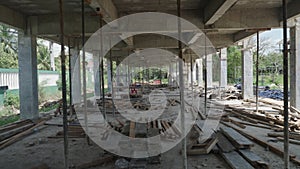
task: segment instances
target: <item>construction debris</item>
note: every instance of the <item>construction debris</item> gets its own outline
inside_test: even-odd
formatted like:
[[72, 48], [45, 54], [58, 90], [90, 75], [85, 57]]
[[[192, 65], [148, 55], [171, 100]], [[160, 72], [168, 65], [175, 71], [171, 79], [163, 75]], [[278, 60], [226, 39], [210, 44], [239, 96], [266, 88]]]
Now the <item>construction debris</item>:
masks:
[[43, 120], [35, 124], [31, 127], [23, 131], [23, 129], [19, 131], [21, 132], [19, 133], [13, 133], [16, 134], [12, 136], [1, 141], [0, 144], [0, 150], [14, 143], [23, 138], [23, 137], [28, 135], [34, 132], [36, 128], [40, 127], [40, 126], [44, 125], [45, 121], [46, 120]]

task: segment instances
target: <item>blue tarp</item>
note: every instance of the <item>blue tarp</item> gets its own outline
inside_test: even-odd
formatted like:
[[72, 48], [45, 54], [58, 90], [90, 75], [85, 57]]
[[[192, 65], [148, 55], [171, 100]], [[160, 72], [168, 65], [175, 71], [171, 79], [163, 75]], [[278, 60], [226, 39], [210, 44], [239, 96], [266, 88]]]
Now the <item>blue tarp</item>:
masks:
[[266, 90], [259, 92], [259, 97], [270, 98], [278, 100], [282, 100], [284, 99], [284, 95], [283, 91], [279, 90]]

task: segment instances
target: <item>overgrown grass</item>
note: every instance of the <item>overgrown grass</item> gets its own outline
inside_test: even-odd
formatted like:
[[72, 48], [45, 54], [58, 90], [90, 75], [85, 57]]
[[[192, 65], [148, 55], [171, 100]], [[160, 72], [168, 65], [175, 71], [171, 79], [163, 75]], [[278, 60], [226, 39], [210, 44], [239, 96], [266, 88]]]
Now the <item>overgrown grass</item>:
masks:
[[18, 121], [20, 118], [20, 116], [18, 115], [13, 115], [9, 116], [0, 118], [0, 126], [4, 126], [4, 125]]
[[59, 104], [58, 103], [47, 107], [41, 107], [39, 110], [39, 112], [49, 112], [50, 111], [58, 108]]

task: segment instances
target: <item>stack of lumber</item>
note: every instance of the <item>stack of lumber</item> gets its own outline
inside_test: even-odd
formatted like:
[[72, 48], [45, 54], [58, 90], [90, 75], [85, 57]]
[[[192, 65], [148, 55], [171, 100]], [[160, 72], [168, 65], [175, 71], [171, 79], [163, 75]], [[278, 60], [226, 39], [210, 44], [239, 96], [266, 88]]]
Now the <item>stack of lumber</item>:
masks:
[[37, 127], [42, 126], [45, 122], [45, 120], [42, 120], [37, 123], [33, 123], [32, 121], [28, 120], [23, 120], [1, 127], [0, 130], [0, 150], [12, 144], [26, 136], [34, 132], [34, 131]]
[[[85, 138], [86, 135], [82, 127], [80, 126], [68, 126], [68, 137], [71, 138]], [[50, 138], [63, 138], [64, 134], [64, 132], [62, 131], [60, 131], [54, 136], [47, 137]]]
[[245, 137], [237, 131], [231, 128], [227, 127], [221, 127], [220, 130], [221, 132], [218, 133], [219, 143], [218, 141], [217, 145], [219, 149], [219, 152], [224, 159], [232, 168], [237, 169], [239, 168], [248, 169], [260, 168], [265, 169], [269, 168], [268, 163], [264, 162], [263, 159], [253, 152], [251, 149], [254, 145], [252, 141]]
[[242, 95], [241, 90], [238, 90], [234, 88], [228, 88], [227, 90], [223, 91], [223, 93], [221, 95], [222, 99], [226, 100], [241, 99], [242, 99]]
[[[274, 114], [273, 112], [269, 111], [261, 111], [260, 116], [264, 116], [266, 118], [262, 119], [261, 117], [258, 117], [262, 120], [276, 124], [280, 126], [281, 129], [283, 126], [283, 118], [284, 120], [283, 113], [284, 109], [283, 108], [283, 104], [281, 101], [277, 101], [272, 99], [265, 98], [263, 99], [259, 99], [259, 104], [271, 107], [276, 113]], [[300, 110], [299, 110], [292, 106], [289, 106], [289, 111], [290, 121], [289, 119], [290, 130], [296, 132], [300, 132]], [[255, 101], [250, 99], [248, 99], [244, 101], [248, 102], [255, 103]]]

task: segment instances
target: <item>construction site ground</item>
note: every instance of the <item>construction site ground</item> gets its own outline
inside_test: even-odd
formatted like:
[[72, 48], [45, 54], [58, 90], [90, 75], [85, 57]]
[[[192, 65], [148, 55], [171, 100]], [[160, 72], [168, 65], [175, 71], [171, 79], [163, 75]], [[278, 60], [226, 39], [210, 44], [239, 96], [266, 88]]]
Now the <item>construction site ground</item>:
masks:
[[[57, 132], [62, 131], [62, 127], [54, 125], [43, 125], [34, 131], [34, 133], [11, 145], [1, 150], [0, 166], [5, 166], [4, 169], [16, 169], [33, 168], [37, 166], [47, 166], [50, 168], [57, 169], [64, 168], [64, 157], [63, 138], [48, 138], [56, 135]], [[99, 159], [108, 155], [102, 148], [93, 143], [89, 146], [86, 138], [69, 138], [69, 158], [70, 166], [74, 168], [80, 164]], [[211, 168], [231, 168], [222, 157], [213, 150], [209, 154], [203, 155], [188, 156], [188, 169]], [[169, 151], [162, 154], [161, 159], [161, 164], [151, 165], [147, 165], [147, 168], [170, 169], [182, 169], [181, 143]], [[267, 148], [254, 143], [254, 147], [250, 149], [259, 156], [266, 162], [268, 163], [270, 168], [278, 169], [284, 166], [283, 158], [272, 152]], [[283, 142], [274, 140], [272, 138], [268, 137], [266, 133], [272, 132], [272, 130], [251, 126], [246, 126], [246, 128], [242, 130], [282, 150], [283, 150]], [[115, 160], [122, 157], [115, 157], [114, 160], [106, 162], [103, 164], [93, 168], [106, 169], [113, 169], [115, 166]], [[300, 158], [300, 145], [290, 144], [290, 152]], [[62, 115], [51, 119], [47, 124], [62, 124]], [[293, 169], [300, 168], [297, 164], [291, 162], [291, 168]], [[239, 104], [240, 100], [234, 100], [235, 104]], [[240, 121], [240, 119], [232, 117], [237, 121]], [[224, 126], [223, 124], [219, 124], [219, 126]]]

